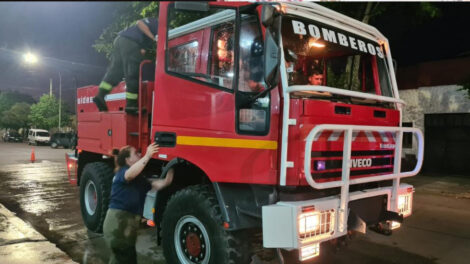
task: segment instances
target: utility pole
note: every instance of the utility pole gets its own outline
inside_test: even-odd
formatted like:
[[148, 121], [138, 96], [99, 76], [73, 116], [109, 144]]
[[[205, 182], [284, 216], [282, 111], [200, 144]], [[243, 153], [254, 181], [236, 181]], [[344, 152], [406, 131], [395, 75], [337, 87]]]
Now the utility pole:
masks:
[[52, 97], [52, 78], [50, 78], [50, 97]]
[[60, 70], [59, 73], [59, 126], [58, 128], [60, 133], [61, 129], [61, 92], [62, 80]]

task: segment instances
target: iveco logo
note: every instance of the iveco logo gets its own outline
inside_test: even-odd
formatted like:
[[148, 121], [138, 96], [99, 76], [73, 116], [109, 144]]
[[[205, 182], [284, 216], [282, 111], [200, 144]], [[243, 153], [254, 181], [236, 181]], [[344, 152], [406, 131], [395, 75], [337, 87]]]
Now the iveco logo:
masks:
[[372, 159], [370, 158], [368, 159], [352, 159], [351, 162], [353, 164], [351, 164], [353, 168], [366, 167], [371, 167], [372, 163]]

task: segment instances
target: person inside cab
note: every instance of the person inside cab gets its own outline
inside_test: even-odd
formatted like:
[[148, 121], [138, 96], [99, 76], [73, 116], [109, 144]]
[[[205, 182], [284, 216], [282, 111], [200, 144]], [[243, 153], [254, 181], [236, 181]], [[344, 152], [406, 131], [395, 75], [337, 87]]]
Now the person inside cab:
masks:
[[324, 80], [323, 73], [317, 70], [313, 70], [309, 75], [308, 80], [310, 85], [324, 85], [323, 82]]

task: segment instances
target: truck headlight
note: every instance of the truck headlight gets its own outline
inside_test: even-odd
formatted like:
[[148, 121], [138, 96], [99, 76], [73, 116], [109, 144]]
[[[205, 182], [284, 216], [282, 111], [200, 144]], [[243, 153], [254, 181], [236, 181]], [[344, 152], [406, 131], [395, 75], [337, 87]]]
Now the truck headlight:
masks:
[[312, 211], [304, 212], [298, 215], [298, 234], [303, 244], [307, 243], [327, 237], [333, 235], [335, 226], [335, 210], [331, 209], [331, 210], [316, 211]]
[[310, 259], [311, 259], [319, 255], [320, 251], [319, 243], [315, 243], [310, 245], [304, 246], [300, 248], [300, 253], [299, 257], [300, 261], [304, 261]]
[[299, 227], [299, 232], [300, 234], [304, 234], [309, 232], [313, 232], [317, 230], [320, 226], [320, 214], [317, 212], [307, 212], [309, 213], [304, 213], [300, 215], [299, 216], [299, 221], [298, 219]]
[[403, 193], [398, 196], [397, 206], [398, 210], [398, 213], [403, 215], [403, 217], [407, 217], [407, 216], [411, 215], [412, 211], [412, 188], [410, 188], [406, 190], [406, 193]]

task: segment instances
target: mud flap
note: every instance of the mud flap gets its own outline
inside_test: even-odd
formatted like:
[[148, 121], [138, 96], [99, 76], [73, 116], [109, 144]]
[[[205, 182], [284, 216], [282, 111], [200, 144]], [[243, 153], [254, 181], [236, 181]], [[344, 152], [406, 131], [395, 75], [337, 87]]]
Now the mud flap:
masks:
[[365, 234], [366, 232], [366, 226], [367, 228], [366, 222], [362, 219], [356, 214], [353, 211], [349, 210], [348, 223], [348, 230], [359, 232]]

